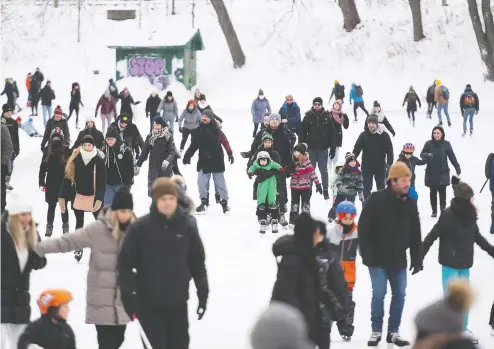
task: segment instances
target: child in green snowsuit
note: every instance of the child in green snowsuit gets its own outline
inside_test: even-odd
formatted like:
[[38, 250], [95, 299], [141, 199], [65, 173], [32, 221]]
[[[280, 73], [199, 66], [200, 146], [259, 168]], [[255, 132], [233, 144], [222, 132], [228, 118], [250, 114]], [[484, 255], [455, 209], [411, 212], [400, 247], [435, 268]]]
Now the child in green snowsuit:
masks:
[[282, 168], [279, 164], [271, 160], [269, 153], [265, 151], [262, 151], [257, 154], [256, 160], [248, 170], [249, 177], [256, 175], [258, 180], [257, 195], [257, 202], [258, 206], [265, 205], [266, 203], [271, 207], [276, 207], [277, 185], [276, 172], [281, 170]]

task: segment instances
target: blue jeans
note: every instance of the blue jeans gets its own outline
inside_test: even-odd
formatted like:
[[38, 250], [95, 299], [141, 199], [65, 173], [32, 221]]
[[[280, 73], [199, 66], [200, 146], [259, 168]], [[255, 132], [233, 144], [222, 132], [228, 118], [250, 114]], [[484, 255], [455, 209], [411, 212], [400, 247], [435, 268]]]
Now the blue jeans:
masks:
[[[215, 194], [218, 195], [219, 195], [219, 192], [217, 184], [214, 175], [213, 177], [212, 175], [213, 179]], [[206, 185], [206, 189], [209, 196], [209, 189], [211, 176], [210, 175], [207, 179]]]
[[467, 130], [467, 119], [469, 122], [470, 126], [470, 130], [473, 130], [473, 120], [476, 110], [475, 108], [466, 108], [465, 110], [464, 108], [463, 119], [463, 129], [465, 133]]
[[170, 133], [173, 135], [174, 133], [174, 127], [175, 119], [171, 119], [173, 120], [168, 121]]
[[369, 271], [371, 279], [372, 285], [371, 317], [372, 327], [372, 332], [382, 332], [384, 313], [384, 302], [387, 291], [387, 285], [388, 279], [390, 284], [392, 292], [392, 297], [390, 307], [388, 325], [388, 333], [398, 333], [405, 301], [407, 280], [406, 268], [402, 269], [389, 268], [385, 269], [378, 267], [369, 267]]
[[44, 126], [46, 126], [48, 120], [51, 118], [52, 114], [52, 107], [47, 105], [42, 105], [43, 118]]
[[438, 104], [437, 106], [438, 118], [441, 123], [442, 121], [441, 111], [444, 110], [444, 112], [446, 116], [448, 122], [450, 122], [450, 118], [448, 110], [448, 103], [444, 104]]
[[[445, 266], [442, 266], [442, 274], [443, 294], [447, 294], [448, 289], [448, 285], [451, 280], [459, 278], [464, 278], [469, 279], [470, 271], [469, 269], [456, 269]], [[468, 312], [464, 312], [464, 330], [466, 330], [468, 325]]]
[[104, 200], [103, 204], [104, 206], [109, 205], [111, 205], [114, 198], [116, 191], [123, 185], [112, 185], [106, 184], [106, 188], [104, 196]]
[[410, 186], [408, 193], [408, 196], [413, 199], [416, 200], [418, 200], [418, 193], [416, 191], [415, 186]]

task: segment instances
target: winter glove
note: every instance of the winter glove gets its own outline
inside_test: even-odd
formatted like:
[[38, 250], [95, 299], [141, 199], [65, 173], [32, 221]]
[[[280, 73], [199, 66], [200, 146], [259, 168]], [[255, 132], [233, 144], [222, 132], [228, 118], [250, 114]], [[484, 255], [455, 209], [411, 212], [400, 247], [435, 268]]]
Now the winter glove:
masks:
[[177, 115], [175, 118], [175, 122], [178, 122], [179, 120]]
[[149, 113], [146, 113], [146, 118], [149, 118]]
[[66, 204], [65, 199], [61, 198], [59, 198], [58, 201], [59, 201], [59, 205], [61, 213], [65, 213], [66, 209]]
[[342, 337], [352, 337], [354, 332], [354, 326], [352, 325], [347, 324], [347, 322], [345, 319], [344, 324], [340, 325], [338, 322], [338, 328], [339, 332]]
[[167, 160], [163, 160], [161, 167], [162, 170], [165, 171], [169, 165], [169, 161]]
[[94, 205], [93, 210], [92, 208], [92, 212], [96, 212], [100, 209], [102, 205], [102, 201], [98, 200], [97, 200]]
[[80, 104], [83, 108], [84, 106], [82, 102], [81, 100]]
[[316, 186], [316, 192], [322, 195], [323, 193], [323, 191], [321, 183], [318, 183]]
[[250, 152], [240, 152], [240, 154], [242, 157], [243, 158], [249, 158], [250, 156]]
[[364, 197], [363, 193], [359, 193], [358, 196], [360, 201], [363, 202], [364, 202]]
[[329, 156], [332, 161], [335, 157], [336, 153], [336, 148], [334, 147], [333, 146], [330, 150]]
[[41, 187], [40, 185], [40, 189], [42, 192], [46, 192], [47, 190], [47, 186], [46, 185], [42, 185]]
[[199, 304], [197, 309], [196, 313], [198, 316], [198, 320], [201, 320], [205, 314], [206, 310], [206, 304]]
[[252, 173], [247, 173], [249, 179], [253, 179], [251, 178], [255, 175]]
[[234, 163], [234, 159], [233, 154], [229, 153], [231, 154], [228, 154], [228, 159], [231, 165], [232, 164]]
[[412, 270], [412, 275], [414, 275], [423, 270], [423, 266], [411, 265], [409, 269], [411, 272]]
[[179, 132], [182, 133], [183, 131], [183, 127], [180, 126], [179, 128]]
[[11, 159], [12, 161], [16, 159], [15, 158], [19, 155], [19, 152], [13, 152], [11, 156]]
[[138, 176], [140, 172], [140, 167], [136, 166], [134, 166], [134, 176]]
[[133, 104], [136, 105], [137, 105], [141, 103], [141, 101], [138, 101]]
[[478, 112], [480, 111], [476, 110], [475, 114], [478, 115]]
[[124, 308], [125, 311], [129, 317], [133, 320], [138, 317], [136, 315], [138, 311], [138, 305], [136, 300], [136, 298], [134, 291], [130, 297], [122, 297], [122, 301]]
[[185, 156], [184, 155], [183, 161], [182, 161], [184, 165], [190, 164], [191, 159], [189, 158], [191, 157]]

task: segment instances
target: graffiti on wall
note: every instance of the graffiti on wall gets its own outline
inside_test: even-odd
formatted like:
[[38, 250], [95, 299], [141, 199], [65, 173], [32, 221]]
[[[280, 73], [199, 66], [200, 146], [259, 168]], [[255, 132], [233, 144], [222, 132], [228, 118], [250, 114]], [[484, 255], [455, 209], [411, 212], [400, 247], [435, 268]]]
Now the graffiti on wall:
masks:
[[166, 70], [166, 59], [162, 57], [138, 56], [133, 56], [128, 59], [128, 77], [140, 77], [144, 76], [148, 77], [150, 83], [154, 86], [159, 90], [163, 90], [167, 89], [171, 82], [169, 76], [169, 74]]

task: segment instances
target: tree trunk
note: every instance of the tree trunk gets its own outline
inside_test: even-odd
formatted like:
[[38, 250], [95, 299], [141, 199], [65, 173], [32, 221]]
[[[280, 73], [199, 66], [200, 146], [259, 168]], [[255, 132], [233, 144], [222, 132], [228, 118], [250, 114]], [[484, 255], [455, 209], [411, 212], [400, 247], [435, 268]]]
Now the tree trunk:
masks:
[[421, 7], [421, 0], [409, 0], [409, 4], [411, 9], [412, 15], [413, 25], [413, 29], [414, 41], [418, 42], [419, 41], [425, 38], [425, 36], [423, 30], [422, 22]]
[[246, 58], [244, 54], [232, 23], [226, 8], [223, 0], [212, 0], [211, 3], [218, 17], [219, 23], [221, 28], [223, 32], [229, 48], [234, 64], [234, 68], [241, 68], [245, 63]]
[[339, 6], [342, 11], [344, 22], [344, 29], [349, 32], [356, 28], [360, 21], [359, 15], [356, 7], [355, 0], [339, 0]]
[[482, 13], [485, 29], [485, 33], [484, 31], [481, 19], [479, 13], [476, 0], [467, 0], [469, 12], [473, 27], [477, 42], [479, 47], [481, 58], [485, 66], [484, 78], [490, 81], [494, 81], [494, 22], [490, 4], [490, 0], [482, 0]]
[[442, 6], [448, 6], [447, 1], [448, 0], [442, 0]]

